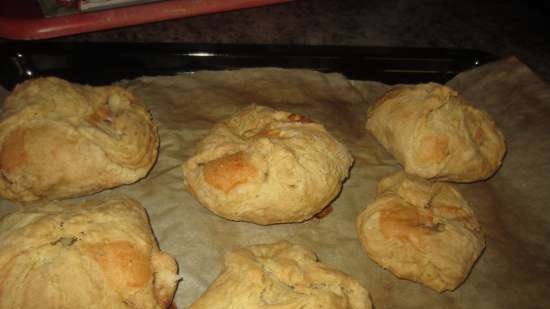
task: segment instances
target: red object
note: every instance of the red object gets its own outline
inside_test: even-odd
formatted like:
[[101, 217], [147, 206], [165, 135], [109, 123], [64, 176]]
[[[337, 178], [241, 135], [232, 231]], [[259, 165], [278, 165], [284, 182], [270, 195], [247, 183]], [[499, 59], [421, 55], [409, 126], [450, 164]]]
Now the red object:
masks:
[[29, 40], [44, 39], [81, 33], [108, 29], [132, 25], [179, 18], [240, 9], [291, 1], [293, 0], [171, 0], [93, 12], [79, 13], [64, 16], [44, 18], [37, 2], [32, 0], [0, 0], [0, 37], [19, 40]]
[[57, 3], [62, 6], [67, 7], [76, 7], [77, 3], [76, 1], [60, 0], [56, 0]]

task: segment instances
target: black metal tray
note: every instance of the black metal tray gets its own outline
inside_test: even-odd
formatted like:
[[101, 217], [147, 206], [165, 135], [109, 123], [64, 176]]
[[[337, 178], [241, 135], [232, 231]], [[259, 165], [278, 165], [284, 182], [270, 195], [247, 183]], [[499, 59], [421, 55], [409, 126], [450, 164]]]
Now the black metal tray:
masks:
[[145, 75], [166, 75], [181, 74], [201, 70], [222, 70], [252, 67], [274, 67], [311, 69], [323, 72], [340, 72], [350, 79], [363, 80], [374, 80], [390, 84], [403, 83], [416, 83], [432, 81], [444, 83], [460, 72], [497, 59], [494, 55], [482, 51], [465, 49], [401, 48], [338, 46], [254, 45], [155, 43], [70, 43], [48, 42], [7, 42], [0, 45], [0, 84], [8, 89], [28, 78], [43, 76], [57, 76], [75, 82], [97, 85], [110, 83], [122, 79], [133, 78]]

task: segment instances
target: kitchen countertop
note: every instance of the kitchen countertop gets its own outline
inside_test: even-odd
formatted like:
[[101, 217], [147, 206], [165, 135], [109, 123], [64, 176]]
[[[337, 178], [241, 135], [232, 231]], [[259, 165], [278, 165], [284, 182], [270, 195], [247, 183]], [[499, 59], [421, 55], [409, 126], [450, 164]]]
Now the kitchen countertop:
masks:
[[388, 46], [438, 47], [481, 49], [503, 57], [514, 55], [531, 67], [546, 81], [550, 81], [550, 41], [546, 40], [548, 22], [544, 21], [544, 15], [550, 15], [550, 5], [540, 1], [494, 1], [464, 0], [460, 1], [442, 0], [389, 0], [385, 1], [329, 0], [299, 0], [294, 2], [270, 6], [128, 27], [55, 39], [57, 41], [164, 42], [212, 43], [281, 44]]

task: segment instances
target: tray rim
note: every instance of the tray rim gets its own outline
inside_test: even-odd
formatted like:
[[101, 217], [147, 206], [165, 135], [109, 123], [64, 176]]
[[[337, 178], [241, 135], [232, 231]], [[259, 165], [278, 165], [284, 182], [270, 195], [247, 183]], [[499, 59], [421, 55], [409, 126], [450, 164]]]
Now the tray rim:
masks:
[[[223, 62], [220, 66], [213, 69], [232, 69], [252, 67], [274, 67], [311, 69], [341, 73], [347, 76], [346, 71], [353, 72], [351, 79], [366, 80], [376, 80], [362, 77], [360, 70], [364, 69], [366, 73], [382, 73], [396, 77], [410, 73], [422, 75], [422, 67], [430, 67], [432, 71], [423, 72], [429, 75], [451, 77], [461, 72], [500, 59], [493, 54], [475, 49], [453, 48], [359, 46], [328, 45], [240, 44], [180, 43], [142, 42], [138, 43], [120, 42], [36, 42], [9, 41], [0, 44], [0, 75], [3, 85], [8, 88], [31, 77], [44, 76], [48, 72], [41, 72], [32, 63], [38, 54], [50, 57], [64, 57], [72, 60], [71, 67], [65, 68], [67, 72], [72, 69], [80, 68], [90, 73], [97, 73], [97, 66], [106, 66], [93, 59], [112, 59], [109, 69], [115, 70], [122, 77], [125, 69], [134, 74], [141, 73], [138, 67], [125, 66], [115, 60], [138, 59], [144, 67], [154, 57], [170, 58], [176, 62], [192, 64], [189, 70], [175, 64], [165, 64], [162, 71], [146, 71], [151, 68], [142, 68], [142, 75], [169, 75], [174, 73], [210, 70], [213, 62]], [[75, 81], [94, 84], [80, 77]], [[326, 65], [320, 69], [314, 65]]]

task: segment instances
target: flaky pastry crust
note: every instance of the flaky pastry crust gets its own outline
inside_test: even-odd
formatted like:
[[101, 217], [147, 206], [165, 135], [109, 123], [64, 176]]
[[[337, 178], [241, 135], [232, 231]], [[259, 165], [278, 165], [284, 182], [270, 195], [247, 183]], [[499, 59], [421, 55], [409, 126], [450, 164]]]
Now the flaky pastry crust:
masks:
[[0, 196], [15, 201], [49, 200], [80, 196], [125, 184], [132, 183], [144, 177], [156, 161], [159, 143], [157, 131], [147, 110], [131, 93], [117, 86], [95, 87], [73, 84], [57, 78], [50, 77], [30, 80], [18, 85], [5, 101], [0, 126]]
[[253, 222], [259, 224], [269, 224], [304, 221], [319, 212], [331, 202], [340, 191], [344, 180], [348, 177], [353, 160], [346, 148], [329, 134], [322, 125], [317, 124], [302, 116], [257, 105], [251, 105], [224, 121], [216, 125], [206, 137], [200, 142], [194, 155], [184, 163], [183, 168], [186, 188], [193, 194], [200, 203], [218, 215], [232, 220]]
[[368, 291], [352, 278], [328, 265], [318, 261], [314, 252], [301, 246], [284, 241], [276, 243], [250, 246], [246, 248], [242, 248], [226, 254], [224, 270], [208, 289], [189, 309], [239, 309], [243, 308], [256, 309], [316, 309], [320, 308], [331, 309], [363, 309], [372, 308]]
[[475, 108], [451, 88], [434, 83], [409, 86], [399, 86], [391, 90], [378, 99], [369, 109], [366, 127], [389, 152], [398, 160], [407, 173], [429, 179], [458, 182], [471, 182], [485, 179], [493, 175], [501, 165], [506, 151], [506, 147], [503, 135], [488, 114]]
[[150, 227], [145, 210], [136, 201], [123, 197], [87, 201], [76, 205], [56, 202], [25, 207], [3, 218], [0, 223], [0, 309], [139, 309], [164, 309], [170, 306], [178, 279], [176, 261], [169, 255], [160, 251]]
[[368, 256], [384, 268], [388, 269], [398, 277], [421, 283], [439, 292], [456, 289], [465, 279], [485, 246], [485, 242], [478, 222], [469, 206], [457, 190], [447, 183], [433, 182], [399, 172], [380, 180], [378, 187], [378, 194], [375, 201], [366, 208], [357, 218], [357, 229], [359, 238]]

